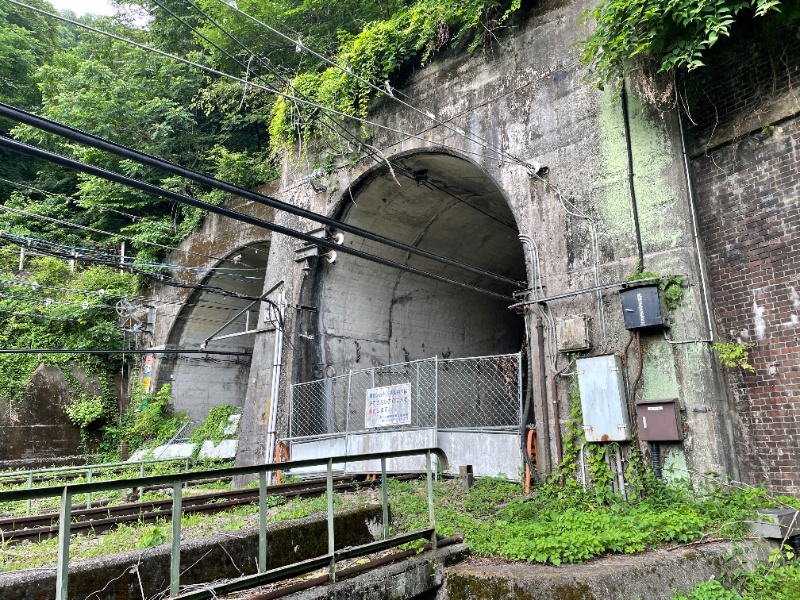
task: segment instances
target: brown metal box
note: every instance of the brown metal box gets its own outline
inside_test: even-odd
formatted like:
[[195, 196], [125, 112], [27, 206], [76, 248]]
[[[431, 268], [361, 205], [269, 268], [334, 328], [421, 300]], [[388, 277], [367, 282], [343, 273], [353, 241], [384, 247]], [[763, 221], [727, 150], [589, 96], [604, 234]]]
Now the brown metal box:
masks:
[[636, 407], [637, 421], [640, 439], [644, 441], [681, 441], [683, 438], [677, 399], [651, 399], [638, 401]]

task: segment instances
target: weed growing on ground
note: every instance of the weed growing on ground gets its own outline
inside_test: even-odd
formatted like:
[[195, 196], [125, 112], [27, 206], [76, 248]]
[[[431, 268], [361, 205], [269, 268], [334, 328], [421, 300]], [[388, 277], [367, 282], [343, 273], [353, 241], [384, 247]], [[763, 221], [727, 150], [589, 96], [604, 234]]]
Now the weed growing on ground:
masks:
[[[493, 479], [482, 479], [468, 492], [453, 482], [441, 482], [435, 486], [437, 530], [445, 535], [461, 531], [474, 554], [520, 561], [558, 564], [580, 562], [610, 552], [631, 554], [666, 544], [681, 544], [703, 539], [722, 538], [741, 538], [746, 530], [744, 522], [750, 519], [754, 508], [775, 505], [763, 488], [724, 489], [720, 486], [710, 485], [703, 489], [691, 488], [688, 483], [665, 484], [653, 481], [646, 496], [626, 501], [616, 495], [599, 501], [595, 492], [568, 486], [549, 485], [540, 487], [529, 497], [522, 496], [520, 485]], [[393, 518], [392, 527], [397, 533], [427, 526], [427, 502], [424, 484], [420, 482], [390, 482]]]
[[792, 551], [780, 552], [776, 549], [771, 556], [768, 565], [759, 565], [751, 571], [741, 571], [720, 581], [713, 579], [699, 583], [687, 594], [678, 593], [673, 596], [673, 600], [796, 600], [800, 599], [800, 564]]

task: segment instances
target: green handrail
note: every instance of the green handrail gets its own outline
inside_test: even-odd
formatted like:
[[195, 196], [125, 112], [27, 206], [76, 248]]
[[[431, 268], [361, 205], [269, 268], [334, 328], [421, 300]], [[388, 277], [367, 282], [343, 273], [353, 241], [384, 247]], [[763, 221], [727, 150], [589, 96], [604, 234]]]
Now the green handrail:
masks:
[[[222, 594], [253, 587], [301, 573], [310, 572], [328, 564], [330, 581], [335, 582], [336, 562], [341, 559], [364, 555], [419, 539], [427, 538], [436, 549], [435, 517], [433, 507], [433, 485], [432, 454], [440, 460], [440, 468], [446, 470], [448, 462], [443, 449], [431, 447], [427, 448], [302, 460], [238, 467], [120, 479], [109, 481], [80, 483], [0, 492], [0, 502], [23, 501], [60, 496], [58, 555], [56, 582], [56, 600], [67, 600], [72, 499], [75, 495], [119, 489], [159, 485], [172, 485], [173, 495], [170, 597], [185, 600], [201, 600]], [[221, 478], [257, 474], [259, 478], [259, 573], [185, 594], [180, 596], [180, 543], [182, 492], [183, 484], [197, 478], [212, 477]], [[266, 571], [266, 473], [311, 467], [325, 464], [327, 484], [328, 554], [320, 558]], [[380, 459], [382, 488], [383, 540], [357, 547], [338, 551], [334, 550], [333, 527], [334, 518], [333, 503], [333, 465]], [[425, 455], [430, 527], [388, 538], [388, 500], [386, 492], [386, 459]]]

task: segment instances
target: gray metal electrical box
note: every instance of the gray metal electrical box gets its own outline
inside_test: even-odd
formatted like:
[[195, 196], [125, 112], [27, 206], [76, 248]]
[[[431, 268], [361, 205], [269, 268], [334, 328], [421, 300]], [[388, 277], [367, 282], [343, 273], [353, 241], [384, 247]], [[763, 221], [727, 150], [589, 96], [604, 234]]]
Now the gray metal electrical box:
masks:
[[637, 420], [640, 439], [644, 441], [681, 441], [683, 438], [677, 399], [651, 399], [638, 401], [636, 405]]
[[658, 285], [647, 285], [624, 290], [620, 292], [625, 328], [629, 330], [633, 330], [659, 326], [663, 326], [664, 321]]
[[586, 442], [600, 442], [629, 441], [631, 436], [625, 391], [622, 374], [621, 359], [613, 354], [576, 360]]
[[575, 317], [559, 319], [556, 324], [556, 328], [558, 348], [558, 352], [570, 352], [585, 351], [591, 348], [589, 324], [589, 318], [585, 315], [580, 315]]

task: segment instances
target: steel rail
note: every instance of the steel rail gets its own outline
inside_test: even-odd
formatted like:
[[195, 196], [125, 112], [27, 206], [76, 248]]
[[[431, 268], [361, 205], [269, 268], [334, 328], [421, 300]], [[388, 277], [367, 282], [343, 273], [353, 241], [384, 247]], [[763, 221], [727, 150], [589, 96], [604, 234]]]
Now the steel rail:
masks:
[[[172, 499], [152, 501], [72, 511], [71, 533], [76, 534], [101, 533], [110, 530], [123, 523], [149, 523], [161, 520], [169, 521], [172, 517]], [[47, 514], [0, 521], [0, 529], [6, 542], [19, 543], [26, 541], [37, 542], [56, 537], [59, 527], [57, 514]], [[201, 513], [215, 513], [259, 502], [259, 489], [246, 489], [184, 497], [182, 514]], [[310, 486], [303, 483], [268, 487], [268, 495], [288, 498], [321, 496], [326, 493], [326, 485], [323, 479]], [[358, 480], [352, 476], [336, 478], [339, 482], [332, 487], [335, 492], [349, 492], [364, 488], [376, 487], [378, 482]], [[401, 479], [407, 479], [413, 476], [405, 475]], [[219, 498], [230, 498], [220, 502]]]

